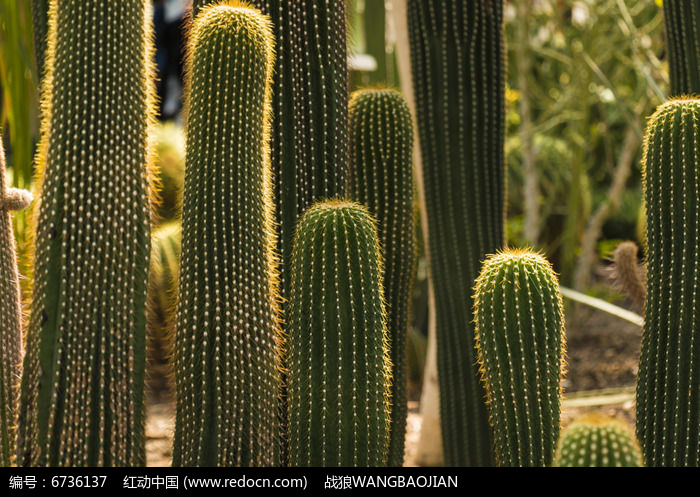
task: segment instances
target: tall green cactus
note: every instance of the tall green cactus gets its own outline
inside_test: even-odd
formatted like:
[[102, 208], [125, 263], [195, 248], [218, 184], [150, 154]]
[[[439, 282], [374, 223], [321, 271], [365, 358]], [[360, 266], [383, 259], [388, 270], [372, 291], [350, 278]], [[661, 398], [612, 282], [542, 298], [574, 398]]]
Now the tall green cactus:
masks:
[[148, 0], [127, 0], [106, 3], [98, 0], [59, 0], [50, 3], [47, 72], [44, 78], [41, 157], [41, 196], [35, 238], [34, 285], [22, 384], [18, 462], [29, 465], [145, 465], [144, 393], [146, 294], [150, 246], [150, 221], [148, 159], [148, 128], [153, 115], [151, 51], [151, 8]]
[[567, 427], [560, 437], [555, 458], [555, 466], [564, 467], [637, 467], [642, 466], [642, 458], [640, 448], [630, 429], [624, 424], [616, 420], [595, 415], [590, 415], [577, 420]]
[[16, 431], [19, 378], [20, 374], [22, 341], [20, 292], [16, 253], [16, 244], [9, 212], [26, 208], [31, 201], [31, 194], [22, 190], [7, 188], [4, 149], [0, 135], [0, 467], [10, 466], [15, 461], [16, 445]]
[[504, 107], [505, 78], [502, 0], [445, 0], [439, 1], [408, 0], [407, 6], [412, 68], [416, 99], [416, 114], [422, 154], [423, 184], [425, 193], [431, 278], [435, 296], [440, 410], [446, 465], [489, 465], [492, 461], [492, 444], [484, 391], [480, 384], [474, 354], [471, 291], [483, 258], [501, 247], [504, 241], [505, 195], [504, 140], [505, 120]]
[[[346, 27], [346, 0], [250, 0], [249, 3], [269, 15], [273, 23], [277, 54], [273, 84], [271, 148], [271, 161], [274, 179], [280, 253], [283, 263], [280, 290], [283, 297], [287, 298], [287, 284], [294, 233], [301, 214], [316, 201], [343, 195], [348, 159], [347, 110], [348, 104], [348, 81]], [[195, 16], [203, 6], [218, 0], [195, 0], [193, 6]]]
[[560, 428], [560, 411], [561, 377], [564, 361], [564, 333], [562, 300], [557, 279], [548, 261], [538, 254], [519, 250], [508, 250], [486, 258], [476, 283], [474, 309], [476, 328], [476, 342], [483, 381], [486, 387], [491, 422], [493, 426], [497, 461], [500, 466], [547, 466], [551, 464]]
[[351, 97], [349, 108], [351, 155], [351, 164], [348, 176], [348, 197], [368, 207], [372, 215], [376, 217], [380, 243], [383, 249], [385, 266], [384, 283], [391, 346], [392, 374], [392, 411], [390, 457], [389, 465], [402, 466], [404, 454], [407, 408], [406, 344], [413, 284], [416, 269], [415, 210], [412, 162], [413, 131], [412, 117], [407, 104], [399, 92], [388, 89], [357, 90]]
[[700, 99], [678, 98], [661, 105], [649, 121], [644, 149], [644, 192], [647, 217], [647, 290], [644, 326], [637, 389], [637, 436], [641, 442], [646, 466], [700, 466], [700, 356], [700, 340], [698, 336], [700, 267], [700, 156]]
[[341, 201], [328, 201], [314, 205], [303, 215], [297, 230], [291, 266], [290, 299], [288, 305], [288, 346], [289, 466], [383, 466], [387, 465], [390, 430], [390, 390], [391, 370], [388, 335], [383, 297], [381, 257], [375, 222], [367, 210], [358, 204]]
[[672, 95], [677, 96], [692, 94], [700, 94], [700, 0], [664, 0], [663, 4], [669, 57], [669, 65]]
[[270, 20], [259, 12], [235, 1], [204, 7], [194, 21], [188, 45], [187, 120], [187, 144], [175, 356], [177, 411], [173, 458], [174, 465], [260, 466], [279, 464], [278, 396], [279, 392], [277, 345], [279, 337], [273, 206], [268, 146], [272, 68], [274, 53]]

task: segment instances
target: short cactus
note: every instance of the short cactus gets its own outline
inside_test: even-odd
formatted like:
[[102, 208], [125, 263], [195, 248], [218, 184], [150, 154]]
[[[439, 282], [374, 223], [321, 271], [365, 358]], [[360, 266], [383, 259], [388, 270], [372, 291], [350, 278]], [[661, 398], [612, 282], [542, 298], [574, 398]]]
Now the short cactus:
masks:
[[409, 313], [417, 259], [414, 190], [412, 156], [413, 139], [412, 118], [407, 103], [398, 91], [387, 89], [358, 90], [351, 96], [349, 108], [350, 124], [351, 163], [348, 175], [348, 197], [367, 207], [376, 220], [385, 263], [384, 284], [391, 346], [392, 374], [392, 421], [391, 426], [390, 465], [399, 467], [403, 464], [407, 409], [406, 343], [409, 324]]
[[590, 415], [575, 421], [564, 430], [559, 441], [554, 465], [561, 467], [637, 467], [642, 466], [642, 458], [639, 446], [630, 429], [624, 424], [616, 420], [595, 415]]
[[273, 41], [270, 20], [258, 11], [234, 1], [204, 7], [195, 19], [189, 39], [187, 61], [187, 145], [182, 227], [182, 242], [176, 322], [175, 357], [177, 408], [173, 458], [174, 466], [267, 466], [279, 464], [279, 365], [277, 343], [280, 337], [274, 251], [273, 210], [268, 138], [273, 57]]
[[700, 173], [700, 99], [678, 98], [661, 105], [649, 121], [644, 148], [643, 166], [644, 194], [647, 217], [647, 289], [644, 326], [637, 387], [637, 433], [647, 466], [700, 466], [700, 340], [698, 336], [700, 268], [700, 223], [700, 189], [697, 178]]
[[700, 94], [700, 0], [664, 0], [663, 4], [667, 38], [671, 87], [671, 93], [675, 96], [690, 94]]
[[366, 209], [357, 204], [341, 201], [328, 201], [313, 206], [304, 214], [297, 229], [291, 266], [290, 299], [288, 305], [288, 342], [289, 466], [387, 466], [390, 429], [390, 391], [391, 369], [381, 277], [382, 273], [381, 259], [375, 222]]
[[440, 1], [406, 0], [417, 120], [422, 156], [422, 181], [425, 194], [430, 273], [435, 299], [438, 374], [440, 391], [440, 413], [446, 466], [480, 466], [492, 464], [492, 441], [483, 389], [479, 382], [473, 339], [471, 291], [485, 255], [501, 248], [505, 238], [505, 171], [504, 148], [505, 120], [505, 74], [502, 0], [444, 0]]
[[20, 407], [18, 462], [25, 465], [114, 466], [145, 465], [144, 392], [147, 275], [150, 250], [150, 206], [148, 129], [154, 115], [151, 57], [151, 1], [143, 0], [100, 1], [96, 0], [63, 0], [50, 2], [47, 67], [43, 82], [42, 142], [38, 164], [41, 196], [35, 234], [34, 279], [30, 321], [28, 325]]
[[3, 145], [0, 136], [0, 467], [6, 467], [14, 464], [16, 448], [16, 425], [22, 341], [20, 292], [16, 253], [16, 244], [9, 212], [26, 208], [31, 201], [31, 195], [26, 191], [7, 188], [5, 160]]
[[476, 328], [476, 343], [483, 382], [486, 387], [491, 422], [493, 426], [497, 463], [502, 466], [551, 466], [560, 425], [561, 384], [565, 342], [562, 300], [557, 279], [548, 261], [538, 254], [519, 250], [508, 250], [486, 258], [476, 283], [474, 309]]

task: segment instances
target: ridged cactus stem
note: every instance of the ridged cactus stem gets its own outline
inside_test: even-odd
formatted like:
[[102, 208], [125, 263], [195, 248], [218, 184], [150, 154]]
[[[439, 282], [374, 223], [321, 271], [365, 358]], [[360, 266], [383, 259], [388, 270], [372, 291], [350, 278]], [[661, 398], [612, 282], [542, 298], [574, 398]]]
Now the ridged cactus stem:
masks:
[[316, 204], [304, 214], [298, 226], [292, 259], [288, 327], [289, 466], [387, 466], [390, 429], [390, 392], [391, 370], [388, 335], [382, 288], [382, 266], [375, 222], [366, 209], [358, 204], [341, 201], [330, 201]]
[[15, 462], [17, 417], [19, 394], [19, 380], [21, 368], [22, 333], [21, 326], [21, 307], [19, 283], [19, 275], [17, 267], [16, 246], [10, 212], [26, 208], [31, 201], [31, 195], [26, 191], [7, 188], [4, 148], [0, 136], [0, 467], [7, 467]]
[[19, 463], [27, 465], [120, 466], [145, 464], [144, 393], [146, 298], [150, 245], [149, 155], [148, 130], [154, 116], [152, 53], [151, 2], [146, 0], [99, 1], [95, 0], [62, 0], [50, 2], [47, 68], [43, 82], [42, 139], [39, 163], [41, 200], [36, 221], [33, 292], [22, 383], [19, 443]]
[[182, 243], [176, 323], [175, 362], [177, 409], [173, 459], [175, 466], [269, 466], [279, 464], [279, 365], [277, 345], [280, 339], [273, 206], [268, 146], [272, 70], [274, 58], [272, 28], [267, 16], [234, 0], [205, 7], [195, 19], [189, 39], [187, 62], [187, 144], [182, 229]]
[[476, 327], [476, 341], [483, 382], [486, 387], [491, 422], [493, 426], [497, 463], [502, 466], [550, 466], [553, 458], [560, 427], [561, 384], [565, 343], [562, 300], [557, 279], [550, 265], [541, 255], [521, 250], [507, 250], [486, 259], [476, 283], [474, 308]]
[[690, 94], [700, 94], [700, 0], [664, 0], [663, 4], [669, 59], [669, 68], [671, 84], [671, 94], [675, 97]]
[[650, 119], [645, 140], [643, 163], [644, 194], [647, 217], [647, 289], [644, 326], [637, 389], [637, 436], [640, 441], [647, 466], [699, 466], [700, 461], [700, 340], [698, 336], [700, 313], [700, 146], [700, 99], [678, 98], [661, 105]]
[[384, 256], [384, 283], [391, 348], [392, 372], [392, 420], [391, 424], [390, 465], [399, 467], [403, 465], [407, 409], [406, 343], [409, 324], [410, 306], [417, 259], [415, 210], [412, 153], [413, 142], [412, 117], [406, 102], [398, 91], [387, 89], [367, 89], [357, 91], [351, 96], [349, 109], [350, 123], [351, 164], [348, 176], [348, 197], [366, 206], [377, 221], [380, 242]]
[[638, 467], [643, 465], [640, 447], [631, 430], [624, 424], [616, 420], [593, 414], [575, 421], [566, 428], [559, 439], [554, 465], [561, 467]]
[[[344, 192], [348, 158], [347, 114], [348, 110], [348, 80], [346, 26], [346, 0], [249, 0], [249, 4], [258, 8], [272, 19], [277, 54], [273, 80], [271, 159], [274, 180], [280, 255], [283, 262], [280, 287], [281, 295], [287, 300], [287, 284], [294, 233], [299, 219], [306, 209], [319, 200], [341, 196]], [[193, 12], [196, 16], [204, 6], [218, 0], [194, 0]]]
[[504, 134], [505, 130], [505, 80], [502, 0], [407, 0], [407, 7], [416, 112], [422, 157], [422, 181], [425, 195], [431, 279], [435, 297], [438, 375], [440, 388], [440, 412], [446, 466], [476, 466], [492, 464], [492, 441], [483, 387], [479, 381], [473, 339], [471, 291], [484, 257], [501, 248], [504, 242], [505, 196]]
[[44, 75], [46, 54], [48, 39], [48, 18], [49, 4], [50, 0], [32, 0], [31, 6], [34, 35], [34, 51], [38, 77], [40, 78]]

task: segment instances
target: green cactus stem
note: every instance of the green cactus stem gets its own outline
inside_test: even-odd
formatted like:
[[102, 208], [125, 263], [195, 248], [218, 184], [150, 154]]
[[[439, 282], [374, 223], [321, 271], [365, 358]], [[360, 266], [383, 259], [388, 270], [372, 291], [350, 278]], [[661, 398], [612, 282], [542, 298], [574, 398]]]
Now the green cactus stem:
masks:
[[289, 466], [387, 466], [390, 431], [390, 395], [391, 365], [389, 355], [389, 340], [383, 299], [381, 258], [375, 222], [367, 210], [358, 204], [342, 201], [327, 201], [315, 205], [304, 214], [297, 230], [292, 261], [290, 295], [288, 306], [288, 346]]
[[646, 466], [700, 466], [700, 340], [698, 336], [700, 269], [700, 178], [700, 99], [680, 98], [671, 100], [660, 106], [649, 121], [645, 140], [643, 163], [644, 194], [647, 217], [647, 293], [637, 389], [636, 434], [642, 446]]
[[639, 467], [643, 465], [640, 448], [631, 430], [624, 424], [616, 420], [592, 414], [575, 421], [563, 432], [559, 441], [555, 459], [555, 466], [564, 467]]
[[7, 188], [4, 147], [0, 136], [0, 345], [0, 467], [10, 467], [15, 461], [19, 377], [21, 373], [21, 351], [22, 347], [21, 310], [19, 275], [17, 267], [16, 246], [10, 212], [27, 208], [32, 199], [31, 194], [23, 190]]
[[398, 91], [387, 89], [365, 89], [352, 94], [349, 107], [350, 124], [351, 164], [348, 176], [348, 197], [366, 206], [377, 221], [380, 242], [384, 256], [384, 284], [391, 346], [392, 374], [392, 411], [390, 457], [389, 465], [403, 466], [407, 408], [406, 342], [409, 324], [410, 305], [416, 266], [416, 228], [412, 155], [413, 139], [412, 118], [407, 103]]
[[37, 67], [37, 73], [40, 79], [44, 75], [46, 53], [48, 40], [47, 41], [48, 29], [48, 18], [49, 4], [50, 0], [32, 0], [31, 8], [34, 34], [34, 43], [35, 59]]
[[[277, 55], [273, 79], [271, 150], [271, 161], [274, 179], [280, 255], [283, 262], [280, 289], [283, 298], [288, 298], [286, 288], [294, 233], [301, 214], [316, 201], [343, 195], [348, 161], [348, 135], [347, 131], [348, 83], [346, 29], [346, 0], [250, 0], [250, 4], [270, 16], [274, 29]], [[195, 16], [202, 7], [217, 0], [195, 0], [193, 8]]]
[[561, 385], [565, 343], [563, 309], [557, 278], [548, 261], [538, 254], [520, 250], [508, 250], [486, 258], [476, 283], [474, 309], [476, 328], [476, 343], [483, 382], [486, 387], [491, 422], [493, 426], [497, 463], [502, 466], [550, 466], [553, 458], [560, 425]]
[[440, 413], [446, 466], [480, 466], [492, 464], [492, 441], [483, 387], [479, 381], [473, 339], [471, 291], [484, 257], [502, 247], [504, 240], [505, 194], [504, 140], [505, 124], [505, 86], [503, 12], [503, 0], [446, 0], [440, 1], [408, 0], [407, 9], [417, 122], [422, 156], [422, 180], [425, 193], [430, 275], [435, 294], [438, 377], [440, 392]]
[[150, 247], [150, 203], [148, 131], [154, 114], [151, 57], [151, 8], [148, 0], [127, 0], [106, 3], [98, 0], [63, 0], [50, 3], [47, 71], [43, 83], [42, 143], [39, 162], [41, 199], [36, 226], [34, 283], [21, 394], [19, 445], [19, 462], [25, 465], [120, 466], [145, 464], [144, 394], [146, 295]]
[[173, 457], [174, 466], [269, 466], [279, 464], [279, 362], [277, 344], [281, 336], [279, 324], [273, 205], [268, 145], [273, 49], [272, 27], [268, 17], [235, 1], [204, 7], [194, 21], [188, 45], [187, 118], [186, 126], [187, 144], [182, 229], [182, 243], [176, 323], [175, 360], [177, 411]]
[[147, 341], [148, 349], [147, 364], [149, 392], [156, 398], [167, 397], [173, 392], [174, 385], [172, 381], [174, 374], [172, 367], [173, 346], [175, 331], [175, 316], [177, 285], [181, 247], [181, 227], [177, 220], [162, 225], [153, 233], [148, 295], [148, 332]]
[[700, 94], [700, 0], [664, 0], [663, 3], [669, 59], [669, 67], [672, 95], [677, 96], [692, 94]]

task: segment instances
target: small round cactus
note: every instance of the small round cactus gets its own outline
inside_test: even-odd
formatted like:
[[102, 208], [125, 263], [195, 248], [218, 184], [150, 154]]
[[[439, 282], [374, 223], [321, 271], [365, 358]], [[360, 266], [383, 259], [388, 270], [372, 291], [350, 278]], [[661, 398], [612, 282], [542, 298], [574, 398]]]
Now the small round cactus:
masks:
[[642, 458], [639, 446], [630, 428], [618, 421], [597, 415], [590, 415], [575, 421], [564, 430], [558, 444], [554, 465], [562, 467], [637, 467], [642, 466]]
[[289, 466], [387, 466], [390, 429], [390, 397], [391, 365], [389, 357], [389, 341], [383, 297], [381, 259], [375, 222], [367, 210], [358, 204], [342, 201], [326, 201], [311, 207], [300, 220], [296, 235], [292, 260], [287, 335], [289, 438]]
[[548, 261], [542, 255], [522, 250], [507, 250], [488, 257], [476, 282], [474, 304], [476, 344], [482, 377], [487, 392], [490, 421], [493, 426], [497, 461], [500, 466], [551, 466], [560, 425], [561, 382], [565, 353], [564, 321], [561, 297], [557, 278]]

